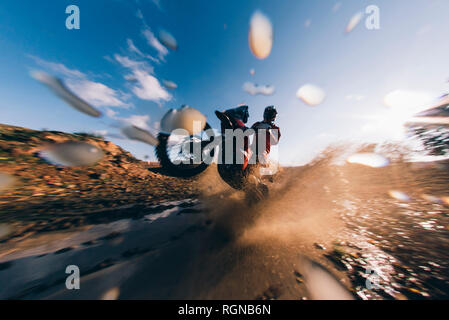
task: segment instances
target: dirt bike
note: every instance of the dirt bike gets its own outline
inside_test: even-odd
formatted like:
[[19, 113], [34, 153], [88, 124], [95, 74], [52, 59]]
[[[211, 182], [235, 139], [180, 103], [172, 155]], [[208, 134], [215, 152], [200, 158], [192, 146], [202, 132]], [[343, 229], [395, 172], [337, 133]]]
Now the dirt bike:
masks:
[[[244, 191], [249, 202], [260, 200], [268, 195], [268, 188], [260, 179], [257, 174], [258, 166], [254, 164], [245, 166], [237, 161], [237, 153], [246, 152], [236, 146], [235, 140], [233, 142], [233, 159], [231, 163], [226, 163], [225, 159], [226, 149], [226, 139], [235, 139], [234, 137], [228, 137], [223, 133], [228, 129], [233, 130], [237, 129], [229, 117], [224, 113], [215, 110], [216, 117], [220, 120], [222, 133], [218, 136], [207, 122], [201, 132], [193, 135], [186, 135], [181, 137], [172, 133], [160, 132], [158, 136], [159, 142], [155, 149], [157, 157], [163, 170], [172, 176], [181, 177], [190, 177], [198, 175], [208, 168], [209, 162], [204, 161], [204, 156], [207, 154], [209, 158], [214, 157], [216, 149], [217, 139], [221, 139], [218, 149], [218, 159], [222, 159], [217, 164], [217, 170], [222, 180], [234, 189]], [[194, 150], [200, 150], [200, 152], [194, 152]]]

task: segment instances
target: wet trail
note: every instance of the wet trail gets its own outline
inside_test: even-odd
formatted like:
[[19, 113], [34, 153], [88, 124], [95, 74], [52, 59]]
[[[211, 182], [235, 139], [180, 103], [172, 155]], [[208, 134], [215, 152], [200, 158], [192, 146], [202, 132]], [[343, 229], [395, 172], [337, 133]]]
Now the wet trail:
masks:
[[[122, 213], [118, 221], [96, 224], [71, 232], [49, 232], [0, 251], [0, 298], [96, 299], [105, 298], [134, 299], [313, 299], [335, 298], [376, 299], [412, 299], [447, 298], [449, 293], [448, 281], [449, 213], [445, 198], [447, 175], [446, 167], [434, 164], [422, 167], [406, 163], [398, 163], [377, 169], [354, 165], [338, 166], [331, 164], [331, 159], [324, 158], [305, 167], [297, 168], [284, 168], [271, 186], [270, 198], [250, 208], [246, 206], [243, 195], [234, 192], [221, 182], [212, 167], [199, 179], [198, 186], [202, 194], [200, 199], [161, 204], [155, 208], [122, 208], [130, 213], [127, 219]], [[69, 265], [79, 266], [81, 275], [81, 290], [66, 290], [65, 285], [65, 268]], [[408, 197], [391, 197], [391, 191], [400, 191]]]

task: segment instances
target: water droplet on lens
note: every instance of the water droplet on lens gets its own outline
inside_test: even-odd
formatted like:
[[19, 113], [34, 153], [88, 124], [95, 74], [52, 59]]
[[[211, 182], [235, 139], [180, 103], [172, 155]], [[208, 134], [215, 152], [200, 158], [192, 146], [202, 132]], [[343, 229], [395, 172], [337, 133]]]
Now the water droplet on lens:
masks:
[[392, 190], [387, 193], [393, 198], [400, 201], [410, 201], [410, 197], [405, 193], [400, 191], [394, 190]]
[[6, 189], [11, 187], [14, 183], [15, 182], [15, 178], [12, 176], [8, 174], [2, 173], [0, 173], [0, 191], [6, 190]]
[[352, 16], [349, 22], [346, 27], [345, 32], [348, 33], [352, 31], [360, 22], [363, 16], [364, 15], [360, 12], [359, 12]]
[[189, 106], [184, 106], [181, 108], [176, 110], [174, 109], [169, 110], [164, 116], [161, 121], [161, 127], [162, 131], [169, 133], [177, 129], [183, 129], [187, 131], [190, 135], [194, 134], [198, 134], [202, 130], [203, 130], [206, 124], [206, 118], [201, 112], [196, 109]]
[[127, 75], [123, 78], [126, 78], [124, 79], [130, 82], [138, 82], [138, 81], [136, 77], [129, 75]]
[[321, 265], [313, 261], [304, 258], [301, 271], [303, 274], [305, 284], [312, 299], [317, 300], [353, 300], [353, 298], [349, 291], [345, 288], [335, 276]]
[[444, 202], [443, 203], [449, 206], [449, 197], [447, 196], [444, 196], [440, 199]]
[[269, 19], [263, 14], [259, 11], [256, 11], [251, 18], [250, 24], [249, 39], [249, 44], [251, 51], [256, 57], [260, 59], [264, 59], [268, 57], [271, 52], [273, 44], [273, 28], [271, 23]]
[[298, 98], [302, 100], [305, 103], [311, 106], [315, 106], [321, 104], [324, 100], [326, 96], [326, 94], [324, 90], [317, 86], [311, 84], [307, 84], [298, 89], [298, 90], [296, 94]]
[[425, 200], [429, 202], [436, 203], [441, 203], [441, 199], [438, 197], [431, 195], [427, 194], [423, 194], [422, 197]]
[[160, 30], [159, 33], [159, 39], [162, 44], [168, 48], [172, 50], [176, 50], [178, 49], [178, 45], [176, 40], [170, 33], [165, 30]]
[[51, 90], [59, 97], [71, 106], [81, 112], [94, 117], [99, 117], [102, 115], [100, 111], [97, 110], [89, 104], [77, 96], [68, 89], [60, 79], [41, 71], [36, 71], [31, 73], [32, 77], [45, 85]]
[[158, 139], [154, 137], [151, 133], [143, 129], [139, 128], [135, 126], [129, 126], [122, 129], [122, 133], [127, 137], [130, 139], [139, 141], [155, 146], [158, 144]]
[[13, 227], [11, 225], [2, 223], [1, 225], [0, 223], [0, 239], [7, 237], [7, 236], [13, 232]]
[[83, 166], [92, 165], [96, 163], [102, 159], [104, 155], [103, 151], [97, 147], [87, 143], [83, 142], [67, 141], [69, 142], [58, 143], [50, 146], [43, 150], [39, 152], [39, 156], [48, 162], [55, 165], [66, 166]]
[[176, 115], [177, 111], [176, 109], [170, 109], [163, 117], [160, 122], [161, 130], [168, 133], [172, 131], [173, 124], [173, 120]]
[[177, 89], [178, 87], [179, 86], [175, 83], [171, 81], [165, 80], [162, 81], [162, 82], [165, 87], [169, 89]]
[[120, 294], [120, 292], [119, 288], [115, 287], [111, 289], [110, 289], [103, 294], [101, 298], [101, 300], [117, 300]]

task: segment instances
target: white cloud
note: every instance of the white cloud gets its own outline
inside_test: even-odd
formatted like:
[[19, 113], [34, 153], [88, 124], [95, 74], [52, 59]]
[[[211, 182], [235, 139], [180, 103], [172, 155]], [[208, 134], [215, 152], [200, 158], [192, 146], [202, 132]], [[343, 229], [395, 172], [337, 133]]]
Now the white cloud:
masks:
[[114, 121], [108, 125], [113, 128], [121, 128], [130, 126], [134, 126], [145, 130], [154, 131], [159, 127], [159, 123], [157, 121], [152, 128], [149, 124], [150, 120], [150, 115], [131, 115], [127, 117], [120, 117], [117, 112], [113, 110], [108, 108], [106, 111], [106, 115]]
[[131, 115], [130, 117], [126, 118], [116, 118], [116, 120], [118, 120], [125, 124], [135, 126], [139, 128], [149, 130], [150, 128], [148, 125], [149, 119], [150, 121], [150, 116], [148, 115]]
[[365, 96], [364, 95], [356, 94], [350, 94], [346, 96], [346, 100], [351, 101], [361, 101], [365, 99]]
[[68, 68], [64, 64], [60, 63], [56, 63], [48, 61], [45, 60], [35, 56], [29, 55], [30, 58], [34, 60], [36, 64], [40, 65], [40, 66], [59, 74], [59, 75], [63, 75], [68, 77], [85, 78], [86, 76], [85, 74], [77, 70]]
[[146, 62], [133, 60], [128, 57], [115, 54], [114, 58], [124, 67], [131, 70], [132, 74], [125, 75], [125, 79], [133, 83], [132, 91], [139, 99], [152, 101], [157, 103], [161, 103], [161, 101], [169, 101], [172, 99], [172, 95], [164, 88], [156, 77], [152, 73], [154, 72], [154, 68], [148, 65]]
[[143, 15], [141, 10], [139, 10], [141, 9], [137, 10], [136, 15], [139, 19], [143, 20]]
[[64, 64], [47, 61], [38, 57], [30, 56], [37, 64], [60, 75], [64, 76], [64, 81], [68, 88], [77, 96], [86, 102], [96, 107], [101, 107], [105, 106], [114, 107], [124, 107], [126, 108], [132, 106], [129, 104], [124, 102], [130, 97], [122, 92], [113, 89], [99, 82], [95, 82], [88, 80], [87, 75], [84, 73], [77, 70], [68, 68]]
[[335, 12], [337, 12], [340, 8], [342, 4], [341, 2], [337, 2], [333, 7], [332, 11]]
[[128, 48], [131, 52], [133, 52], [137, 53], [137, 54], [142, 56], [143, 54], [135, 45], [133, 41], [133, 40], [128, 38], [127, 40]]
[[117, 62], [121, 65], [126, 68], [135, 69], [141, 68], [146, 70], [149, 72], [153, 72], [153, 68], [147, 64], [143, 61], [138, 61], [131, 59], [130, 58], [126, 56], [122, 56], [118, 54], [115, 54], [114, 57]]
[[[148, 132], [153, 135], [157, 135], [160, 128], [160, 123], [156, 122], [151, 126], [149, 125], [150, 119], [150, 115], [132, 115], [128, 117], [118, 117], [115, 112], [111, 113], [106, 112], [108, 116], [116, 122], [110, 125], [110, 126], [114, 128], [122, 128], [120, 129], [128, 128], [132, 126], [142, 129]], [[124, 139], [130, 138], [128, 134], [126, 138], [125, 136], [121, 135], [121, 138]], [[113, 137], [109, 132], [108, 134], [109, 137]]]
[[264, 95], [273, 95], [275, 91], [275, 90], [274, 86], [267, 86], [269, 85], [260, 86], [251, 82], [245, 82], [243, 86], [243, 90], [251, 95], [259, 95], [257, 94]]
[[152, 1], [158, 8], [159, 9], [161, 10], [161, 2], [160, 4], [161, 0], [152, 0]]
[[133, 41], [131, 39], [127, 39], [128, 49], [131, 53], [134, 53], [141, 57], [145, 58], [157, 63], [160, 63], [160, 61], [152, 56], [148, 54], [143, 53], [139, 48], [137, 48]]
[[[168, 54], [168, 50], [159, 40], [154, 34], [151, 29], [146, 22], [141, 10], [139, 9], [136, 14], [137, 18], [142, 21], [143, 27], [143, 28], [141, 32], [144, 37], [147, 41], [148, 45], [152, 47], [158, 52], [158, 56], [161, 61], [165, 62], [165, 61], [164, 57]], [[161, 9], [159, 0], [153, 0], [153, 1], [157, 6], [160, 10]], [[132, 48], [132, 46], [129, 46], [131, 50], [137, 49], [136, 47]]]
[[91, 81], [84, 79], [77, 80], [69, 79], [67, 82], [67, 86], [76, 94], [86, 101], [94, 106], [99, 107], [105, 106], [114, 107], [129, 107], [130, 105], [126, 103], [121, 100], [119, 92], [101, 83]]
[[117, 112], [109, 108], [107, 108], [106, 111], [106, 115], [111, 118], [114, 118], [116, 116]]
[[159, 57], [162, 61], [165, 61], [164, 57], [168, 54], [168, 49], [163, 45], [160, 42], [156, 37], [149, 27], [146, 27], [142, 32], [148, 43], [151, 46], [158, 51]]
[[416, 33], [417, 36], [421, 36], [427, 34], [432, 31], [432, 26], [430, 25], [426, 25], [422, 27], [416, 32]]
[[172, 97], [170, 93], [162, 87], [158, 79], [146, 72], [141, 70], [134, 70], [133, 74], [136, 79], [138, 83], [132, 90], [136, 96], [138, 96], [140, 99], [153, 101], [155, 102], [159, 102], [162, 100], [166, 101], [170, 101]]
[[105, 137], [108, 135], [108, 131], [106, 130], [95, 130], [94, 129], [93, 134]]

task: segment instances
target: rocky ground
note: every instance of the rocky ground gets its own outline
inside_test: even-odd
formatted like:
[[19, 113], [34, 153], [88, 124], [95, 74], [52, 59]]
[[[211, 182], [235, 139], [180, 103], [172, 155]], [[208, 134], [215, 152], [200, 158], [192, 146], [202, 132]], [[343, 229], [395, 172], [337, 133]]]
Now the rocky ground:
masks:
[[[166, 201], [195, 197], [197, 193], [189, 179], [179, 179], [161, 174], [157, 165], [135, 159], [132, 155], [116, 145], [99, 137], [85, 134], [72, 134], [50, 131], [38, 131], [0, 124], [0, 173], [5, 174], [14, 179], [12, 187], [0, 189], [0, 224], [6, 222], [14, 227], [15, 232], [2, 241], [30, 236], [36, 232], [69, 229], [88, 223], [96, 211], [96, 219], [110, 219], [111, 214], [104, 214], [108, 210], [119, 209], [131, 204], [144, 207], [153, 205]], [[99, 148], [106, 154], [101, 161], [91, 166], [66, 167], [49, 164], [39, 157], [37, 153], [48, 145], [66, 141], [83, 141]]]

